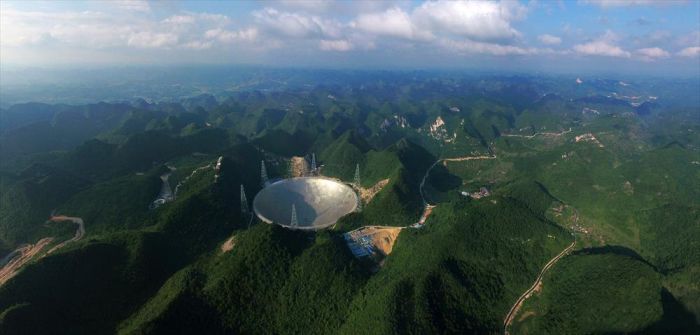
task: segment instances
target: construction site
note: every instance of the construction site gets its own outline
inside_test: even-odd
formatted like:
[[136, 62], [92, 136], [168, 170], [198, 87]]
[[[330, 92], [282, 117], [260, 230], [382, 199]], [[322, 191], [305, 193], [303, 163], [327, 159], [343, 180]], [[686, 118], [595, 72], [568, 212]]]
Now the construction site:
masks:
[[358, 258], [365, 257], [371, 257], [380, 260], [387, 256], [392, 252], [394, 244], [403, 227], [366, 226], [349, 232], [344, 234], [344, 238], [353, 255]]

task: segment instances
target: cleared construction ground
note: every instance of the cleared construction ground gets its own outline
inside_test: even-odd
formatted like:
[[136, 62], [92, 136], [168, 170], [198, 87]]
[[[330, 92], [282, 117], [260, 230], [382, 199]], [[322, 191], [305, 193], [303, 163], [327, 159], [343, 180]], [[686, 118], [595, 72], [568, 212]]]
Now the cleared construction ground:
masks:
[[389, 183], [389, 179], [381, 180], [374, 185], [368, 188], [364, 188], [360, 187], [357, 188], [358, 192], [363, 203], [366, 204], [370, 202], [378, 192], [379, 192]]
[[310, 168], [307, 160], [303, 157], [297, 156], [293, 156], [290, 161], [290, 169], [291, 177], [301, 177], [305, 176], [307, 172]]
[[389, 227], [367, 226], [344, 234], [344, 237], [353, 254], [357, 257], [374, 256], [387, 257], [392, 251], [394, 245], [399, 234], [403, 228], [401, 227]]
[[221, 253], [225, 253], [233, 249], [234, 245], [235, 247], [236, 240], [235, 236], [232, 236], [224, 242], [221, 246], [220, 249], [221, 249]]

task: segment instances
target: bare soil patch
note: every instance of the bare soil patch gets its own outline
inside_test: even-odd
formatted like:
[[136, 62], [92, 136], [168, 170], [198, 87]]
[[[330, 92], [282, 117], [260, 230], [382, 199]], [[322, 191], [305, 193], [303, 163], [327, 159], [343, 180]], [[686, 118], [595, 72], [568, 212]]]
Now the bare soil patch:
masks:
[[293, 156], [290, 161], [292, 177], [301, 177], [305, 175], [308, 170], [309, 172], [309, 167], [308, 163], [304, 157], [294, 156]]
[[221, 252], [224, 253], [228, 252], [228, 251], [232, 250], [235, 245], [235, 236], [232, 236], [224, 242], [221, 246]]
[[528, 317], [536, 315], [537, 314], [533, 311], [526, 311], [528, 312], [524, 312], [520, 318], [519, 317], [518, 322], [521, 322], [528, 318]]
[[385, 256], [389, 255], [392, 251], [397, 238], [402, 229], [401, 227], [367, 226], [353, 232], [353, 237], [359, 240], [365, 237], [369, 237], [374, 248]]
[[369, 203], [377, 193], [381, 191], [388, 183], [390, 179], [383, 179], [385, 180], [381, 180], [374, 185], [369, 188], [359, 188], [359, 191], [361, 199], [365, 204]]

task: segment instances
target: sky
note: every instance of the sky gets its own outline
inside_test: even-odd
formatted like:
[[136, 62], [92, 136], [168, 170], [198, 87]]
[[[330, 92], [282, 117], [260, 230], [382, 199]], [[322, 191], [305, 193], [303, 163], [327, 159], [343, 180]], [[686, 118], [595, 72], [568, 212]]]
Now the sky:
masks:
[[269, 66], [380, 69], [407, 68], [473, 68], [541, 72], [572, 72], [583, 71], [652, 74], [682, 74], [700, 77], [700, 1], [599, 0], [555, 1], [329, 1], [323, 0], [289, 1], [131, 1], [114, 0], [89, 2], [75, 1], [0, 1], [0, 67], [30, 66], [43, 67], [203, 64], [249, 64]]

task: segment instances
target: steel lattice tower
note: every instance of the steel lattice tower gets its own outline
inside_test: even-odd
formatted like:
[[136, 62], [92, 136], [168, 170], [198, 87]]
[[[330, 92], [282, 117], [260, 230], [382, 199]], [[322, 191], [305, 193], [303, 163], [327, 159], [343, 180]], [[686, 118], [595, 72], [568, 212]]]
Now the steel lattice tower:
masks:
[[362, 212], [362, 206], [363, 208], [362, 201], [362, 200], [360, 195], [358, 192], [357, 197], [357, 204], [356, 211], [358, 212]]
[[296, 228], [298, 225], [298, 221], [297, 216], [296, 209], [294, 204], [292, 204], [291, 220], [290, 225], [292, 227]]
[[316, 160], [315, 153], [312, 153], [311, 167], [311, 171], [310, 171], [313, 176], [314, 174], [315, 176], [317, 167], [316, 164]]
[[264, 160], [262, 160], [261, 163], [261, 185], [263, 188], [267, 186], [268, 182], [269, 182], [266, 169]]
[[360, 168], [358, 163], [356, 166], [354, 180], [355, 187], [357, 188], [357, 212], [361, 212], [362, 210], [362, 201], [360, 193], [361, 186], [360, 175]]
[[244, 187], [241, 183], [240, 188], [240, 195], [241, 213], [244, 214], [248, 214], [249, 212], [249, 208], [247, 198], [245, 192]]

